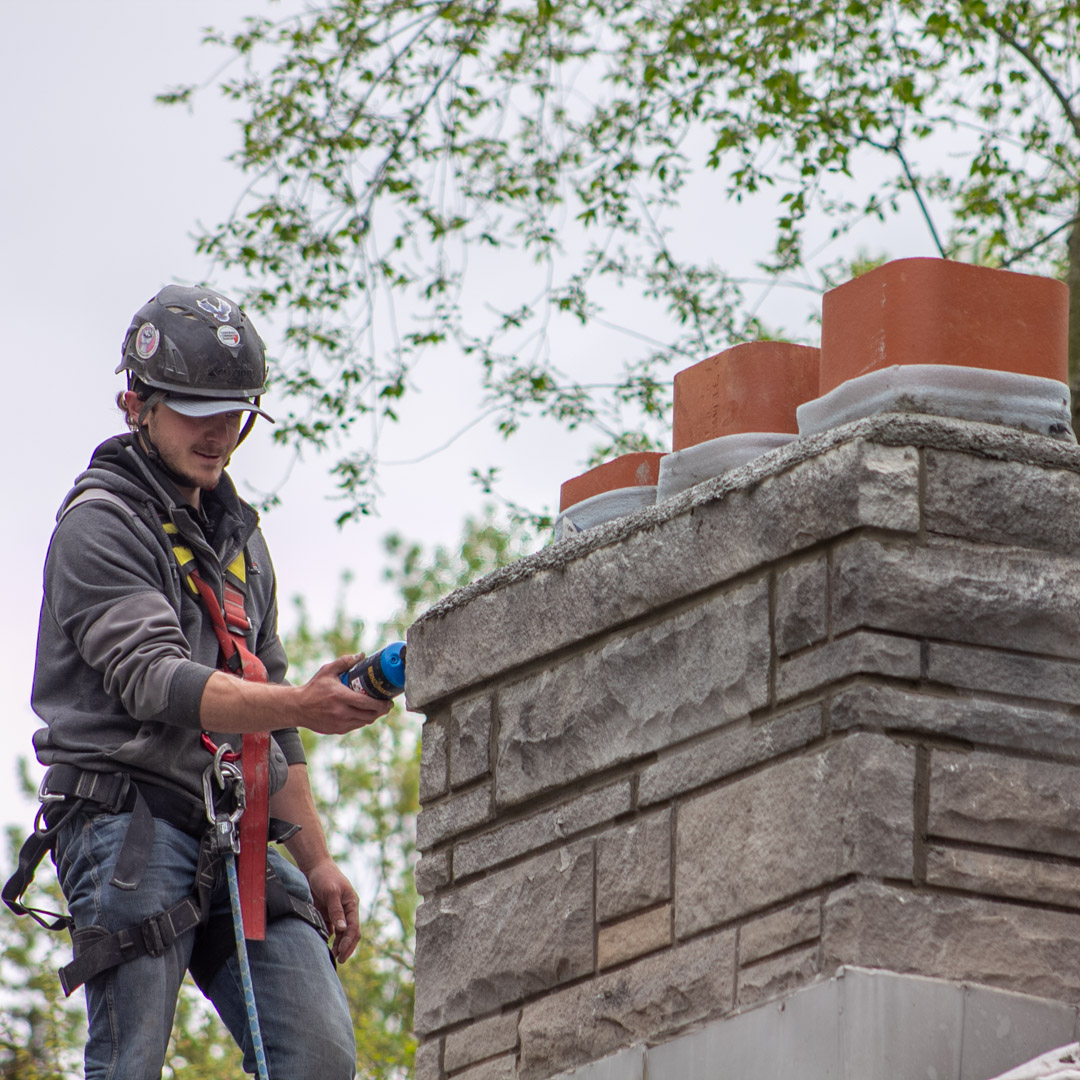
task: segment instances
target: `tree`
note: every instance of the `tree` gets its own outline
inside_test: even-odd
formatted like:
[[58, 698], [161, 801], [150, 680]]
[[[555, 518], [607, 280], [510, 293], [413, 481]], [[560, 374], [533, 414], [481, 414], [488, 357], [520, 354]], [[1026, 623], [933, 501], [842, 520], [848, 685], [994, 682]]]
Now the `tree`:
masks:
[[[646, 6], [626, 0], [333, 0], [278, 19], [252, 16], [241, 33], [206, 35], [234, 60], [219, 86], [242, 114], [242, 141], [233, 158], [248, 179], [235, 214], [198, 241], [224, 272], [241, 271], [253, 281], [249, 303], [284, 322], [288, 347], [275, 376], [296, 407], [276, 437], [297, 446], [337, 447], [335, 474], [353, 515], [370, 509], [378, 448], [350, 436], [363, 414], [398, 418], [419, 357], [430, 350], [482, 386], [483, 405], [506, 435], [533, 413], [598, 433], [598, 455], [657, 444], [668, 403], [667, 366], [767, 332], [746, 298], [747, 278], [701, 243], [721, 235], [714, 222], [766, 201], [772, 212], [771, 240], [759, 252], [764, 280], [819, 290], [848, 275], [854, 253], [835, 244], [865, 221], [908, 215], [924, 230], [925, 253], [1064, 276], [1072, 287], [1071, 379], [1080, 366], [1080, 104], [1077, 0], [827, 0], [664, 0]], [[631, 337], [597, 357], [594, 333], [615, 320]], [[572, 371], [553, 356], [570, 348], [589, 357]], [[190, 102], [194, 86], [161, 95], [168, 102]]]
[[[363, 940], [355, 955], [339, 969], [354, 1022], [360, 1075], [375, 1080], [398, 1080], [411, 1075], [414, 1044], [412, 1035], [413, 977], [415, 818], [418, 809], [419, 719], [398, 704], [386, 719], [344, 738], [321, 738], [305, 732], [312, 786], [333, 854], [347, 867], [362, 897]], [[447, 593], [528, 552], [535, 541], [519, 527], [500, 528], [489, 513], [465, 523], [460, 546], [428, 550], [395, 534], [386, 540], [386, 578], [395, 584], [402, 603], [397, 613], [370, 633], [362, 621], [346, 614], [349, 575], [344, 576], [340, 604], [329, 626], [313, 629], [303, 600], [296, 599], [297, 627], [285, 640], [294, 680], [304, 680], [329, 658], [375, 647], [403, 635], [420, 611]], [[0, 1080], [60, 1080], [78, 1071], [86, 1025], [82, 995], [64, 1000], [55, 971], [70, 959], [68, 938], [49, 932], [30, 919], [0, 914]], [[239, 1052], [215, 1014], [190, 982], [184, 981], [164, 1074], [182, 1080], [239, 1080], [244, 1076]], [[41, 867], [33, 889], [36, 906], [63, 911], [63, 898], [46, 864]], [[8, 865], [13, 867], [21, 838], [9, 835]], [[25, 770], [21, 780], [29, 795], [37, 790]]]

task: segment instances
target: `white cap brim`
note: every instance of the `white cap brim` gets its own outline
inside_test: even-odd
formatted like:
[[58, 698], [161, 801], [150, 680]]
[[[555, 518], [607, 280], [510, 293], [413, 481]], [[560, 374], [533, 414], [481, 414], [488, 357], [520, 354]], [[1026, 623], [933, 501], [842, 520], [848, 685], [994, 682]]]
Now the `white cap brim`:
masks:
[[174, 412], [190, 417], [203, 418], [233, 412], [253, 412], [273, 423], [275, 422], [271, 416], [248, 399], [215, 399], [192, 397], [180, 397], [169, 394], [163, 399], [163, 403]]

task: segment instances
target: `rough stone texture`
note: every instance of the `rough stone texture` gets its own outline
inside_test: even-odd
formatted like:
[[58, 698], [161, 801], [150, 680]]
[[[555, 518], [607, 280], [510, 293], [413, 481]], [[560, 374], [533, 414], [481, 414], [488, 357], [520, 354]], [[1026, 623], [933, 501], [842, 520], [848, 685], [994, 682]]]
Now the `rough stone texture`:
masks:
[[804, 745], [821, 736], [823, 729], [821, 706], [816, 704], [753, 723], [748, 721], [728, 725], [707, 738], [696, 742], [688, 748], [662, 756], [659, 762], [644, 769], [639, 780], [638, 804], [643, 807], [672, 798]]
[[492, 814], [490, 787], [485, 786], [450, 798], [421, 810], [417, 820], [417, 847], [423, 851], [452, 836], [483, 823], [491, 818]]
[[430, 719], [423, 725], [422, 732], [420, 779], [419, 796], [422, 803], [438, 797], [448, 790], [448, 764], [446, 728], [445, 723], [434, 719]]
[[739, 969], [736, 1005], [742, 1008], [789, 993], [806, 983], [814, 980], [820, 973], [819, 949], [816, 944], [799, 948]]
[[921, 647], [919, 640], [861, 630], [821, 645], [779, 664], [776, 689], [777, 702], [782, 702], [840, 680], [859, 674], [873, 674], [915, 680], [920, 677]]
[[631, 791], [629, 781], [624, 780], [599, 790], [587, 793], [565, 804], [507, 824], [459, 843], [454, 852], [454, 873], [458, 880], [562, 838], [570, 836], [605, 821], [611, 820], [631, 809]]
[[677, 822], [676, 861], [676, 935], [682, 938], [855, 872], [890, 877], [911, 877], [913, 850], [914, 751], [877, 735], [855, 735], [814, 754], [786, 761], [692, 800], [680, 807]]
[[1069, 711], [1062, 709], [1024, 707], [996, 700], [982, 700], [968, 696], [950, 698], [867, 684], [850, 687], [836, 694], [831, 703], [831, 727], [837, 731], [855, 727], [869, 727], [946, 736], [992, 746], [1080, 758], [1080, 727]]
[[518, 1041], [518, 1025], [520, 1013], [516, 1011], [482, 1020], [464, 1029], [447, 1035], [445, 1040], [444, 1065], [447, 1072], [452, 1072], [501, 1053], [515, 1049]]
[[823, 925], [823, 971], [831, 971], [841, 964], [855, 964], [952, 980], [985, 984], [1015, 991], [1070, 1002], [1080, 997], [1080, 915], [971, 897], [910, 892], [867, 882], [838, 889], [825, 903]]
[[776, 575], [775, 636], [777, 653], [782, 656], [823, 640], [827, 633], [827, 557], [821, 555], [788, 567]]
[[572, 658], [552, 669], [501, 690], [497, 698], [500, 721], [495, 798], [500, 806], [509, 805], [723, 724], [766, 704], [768, 694], [769, 638], [768, 583], [763, 577], [662, 622], [613, 640], [601, 648]]
[[[448, 598], [410, 628], [409, 708], [415, 709], [648, 612], [660, 605], [689, 596], [787, 555], [862, 526], [914, 532], [919, 528], [918, 453], [910, 446], [885, 446], [851, 437], [860, 431], [875, 431], [874, 424], [852, 425], [841, 435], [802, 440], [796, 450], [774, 452], [657, 507], [563, 541]], [[893, 424], [897, 432], [917, 429]]]
[[440, 1060], [442, 1045], [442, 1039], [434, 1039], [423, 1042], [417, 1046], [414, 1059], [414, 1080], [439, 1080], [441, 1075]]
[[417, 892], [422, 896], [427, 896], [446, 885], [451, 880], [451, 863], [449, 851], [425, 854], [416, 864], [414, 875]]
[[935, 751], [931, 758], [928, 831], [932, 836], [1074, 857], [1080, 856], [1080, 767], [1021, 759], [990, 753], [961, 754]]
[[454, 1023], [498, 1010], [504, 1005], [593, 971], [594, 856], [592, 842], [582, 842], [536, 857], [425, 902], [416, 911], [416, 968], [424, 974], [416, 984], [415, 1030], [422, 1035]]
[[951, 686], [1072, 704], [1080, 700], [1080, 663], [1050, 660], [1029, 655], [931, 642], [928, 647], [928, 679]]
[[475, 1066], [455, 1075], [454, 1080], [516, 1080], [517, 1074], [517, 1066], [516, 1055], [510, 1054]]
[[1047, 905], [1080, 908], [1080, 867], [1070, 864], [1027, 858], [1003, 853], [939, 847], [931, 845], [927, 853], [927, 880], [930, 884], [1006, 898], [1027, 900]]
[[489, 755], [492, 718], [492, 700], [488, 695], [452, 705], [450, 716], [450, 783], [454, 788], [487, 775], [490, 769]]
[[671, 921], [671, 905], [665, 905], [600, 929], [598, 936], [598, 969], [603, 970], [671, 944], [672, 940]]
[[668, 810], [637, 818], [633, 823], [601, 834], [597, 841], [597, 919], [603, 922], [669, 899], [671, 895], [671, 814]]
[[1000, 544], [1012, 544], [1069, 554], [1080, 554], [1080, 476], [1064, 469], [1033, 469], [1016, 461], [999, 461], [961, 453], [930, 450], [926, 452], [925, 524], [930, 531]]
[[553, 993], [525, 1007], [520, 1026], [521, 1045], [519, 1067], [520, 1080], [540, 1080], [553, 1074], [605, 1056], [637, 1042], [659, 1041], [682, 1029], [729, 1010], [733, 1002], [734, 932], [727, 931], [704, 937], [644, 959], [581, 984]]
[[750, 921], [739, 929], [739, 963], [744, 965], [819, 937], [821, 932], [821, 898], [815, 896]]
[[[947, 979], [957, 1002], [982, 984], [1072, 1002], [1080, 997], [1080, 791], [1066, 762], [1080, 762], [1080, 573], [1080, 449], [976, 424], [909, 417], [867, 421], [790, 446], [648, 511], [560, 542], [441, 603], [410, 631], [410, 703], [433, 707], [425, 740], [418, 880], [428, 897], [417, 913], [417, 1029], [445, 1037], [420, 1046], [417, 1080], [540, 1080], [636, 1046], [635, 1059], [651, 1077], [650, 1053], [736, 1009], [732, 1022], [781, 1009], [753, 1005], [784, 995], [790, 1022], [799, 988], [851, 963]], [[844, 1015], [881, 1027], [878, 1000]], [[960, 1022], [926, 1009], [938, 1031]], [[952, 1080], [989, 1077], [966, 1066]], [[990, 1018], [982, 1041], [1001, 1037]]]
[[998, 548], [939, 538], [924, 546], [859, 537], [835, 548], [832, 585], [832, 628], [834, 634], [861, 627], [1072, 658], [1080, 657], [1080, 583], [1074, 559], [1028, 549]]

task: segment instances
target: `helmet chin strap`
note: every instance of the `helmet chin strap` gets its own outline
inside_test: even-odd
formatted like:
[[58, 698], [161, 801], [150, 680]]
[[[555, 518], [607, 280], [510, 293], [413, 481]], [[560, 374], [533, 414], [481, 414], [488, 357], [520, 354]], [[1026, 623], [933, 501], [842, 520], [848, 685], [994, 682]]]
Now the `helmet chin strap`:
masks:
[[[258, 414], [253, 411], [248, 411], [247, 417], [238, 437], [237, 446], [241, 444], [250, 432], [257, 418]], [[260, 401], [260, 397], [256, 397], [253, 404], [257, 407]]]

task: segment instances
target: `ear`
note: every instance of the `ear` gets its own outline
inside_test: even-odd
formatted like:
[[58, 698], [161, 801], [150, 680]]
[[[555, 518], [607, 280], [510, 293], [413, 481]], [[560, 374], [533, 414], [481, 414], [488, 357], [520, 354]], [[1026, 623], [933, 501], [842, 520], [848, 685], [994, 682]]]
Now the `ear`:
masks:
[[137, 428], [140, 413], [144, 403], [139, 398], [136, 392], [131, 390], [126, 390], [123, 395], [123, 402], [128, 414], [129, 419]]

